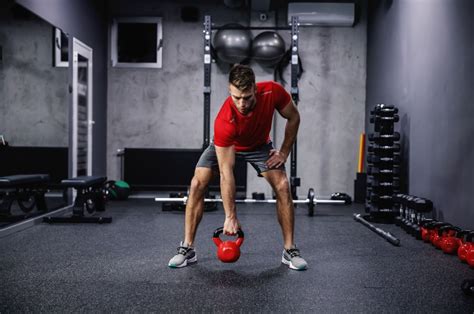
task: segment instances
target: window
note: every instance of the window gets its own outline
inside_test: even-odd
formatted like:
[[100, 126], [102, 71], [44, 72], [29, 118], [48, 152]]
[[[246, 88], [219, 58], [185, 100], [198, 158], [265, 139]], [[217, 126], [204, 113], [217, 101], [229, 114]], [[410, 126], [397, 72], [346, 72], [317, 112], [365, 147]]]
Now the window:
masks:
[[112, 66], [117, 67], [159, 68], [161, 68], [162, 63], [162, 22], [160, 17], [132, 17], [128, 18], [114, 18], [111, 33], [111, 40]]
[[68, 67], [68, 35], [63, 32], [58, 28], [54, 28], [54, 66], [57, 67]]

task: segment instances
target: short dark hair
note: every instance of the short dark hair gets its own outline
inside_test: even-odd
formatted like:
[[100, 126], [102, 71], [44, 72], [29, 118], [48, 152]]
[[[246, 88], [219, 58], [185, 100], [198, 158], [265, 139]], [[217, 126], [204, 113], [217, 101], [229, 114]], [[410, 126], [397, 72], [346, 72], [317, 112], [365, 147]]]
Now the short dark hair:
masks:
[[235, 64], [231, 69], [229, 75], [229, 83], [231, 84], [241, 91], [244, 91], [249, 89], [255, 85], [255, 75], [251, 67], [245, 65], [239, 64]]

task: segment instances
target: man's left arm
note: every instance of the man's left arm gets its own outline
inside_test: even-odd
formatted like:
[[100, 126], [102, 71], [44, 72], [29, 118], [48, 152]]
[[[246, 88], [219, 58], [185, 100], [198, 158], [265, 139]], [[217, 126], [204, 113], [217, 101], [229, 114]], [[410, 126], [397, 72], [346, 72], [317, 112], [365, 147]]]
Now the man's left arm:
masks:
[[285, 128], [285, 133], [283, 142], [279, 150], [271, 150], [270, 157], [267, 162], [267, 166], [270, 168], [277, 168], [285, 163], [291, 151], [293, 143], [294, 143], [297, 135], [300, 122], [300, 116], [298, 110], [296, 106], [292, 100], [290, 100], [290, 103], [278, 111], [281, 116], [287, 120]]

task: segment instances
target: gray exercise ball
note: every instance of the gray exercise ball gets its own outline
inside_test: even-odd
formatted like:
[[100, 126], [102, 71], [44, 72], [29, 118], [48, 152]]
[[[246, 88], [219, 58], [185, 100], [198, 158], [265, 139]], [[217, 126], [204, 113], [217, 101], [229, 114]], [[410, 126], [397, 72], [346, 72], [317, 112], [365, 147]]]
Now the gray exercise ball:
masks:
[[285, 43], [282, 37], [278, 33], [271, 31], [266, 31], [257, 35], [254, 39], [252, 45], [252, 55], [253, 59], [263, 66], [266, 67], [273, 67], [278, 64], [278, 63], [285, 54]]
[[243, 27], [238, 24], [228, 24], [223, 26], [223, 28], [216, 32], [213, 39], [213, 45], [218, 58], [219, 59], [226, 63], [232, 64], [239, 63], [250, 57], [252, 42], [252, 36], [249, 30], [241, 29], [237, 29]]

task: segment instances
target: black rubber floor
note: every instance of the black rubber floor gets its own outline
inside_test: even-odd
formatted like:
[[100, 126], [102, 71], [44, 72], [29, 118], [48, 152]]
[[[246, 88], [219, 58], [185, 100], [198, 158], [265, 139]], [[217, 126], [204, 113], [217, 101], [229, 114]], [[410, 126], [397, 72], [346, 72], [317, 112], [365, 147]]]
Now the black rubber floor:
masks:
[[281, 264], [282, 240], [273, 205], [243, 205], [239, 207], [239, 218], [246, 234], [241, 257], [235, 264], [223, 264], [215, 256], [215, 246], [211, 239], [212, 231], [223, 224], [223, 210], [206, 213], [201, 224], [196, 243], [199, 263], [182, 269], [168, 269], [167, 262], [175, 253], [183, 232], [183, 213], [162, 212], [160, 205], [150, 200], [130, 200], [126, 202], [109, 203], [106, 214], [114, 217], [111, 225], [39, 225], [0, 239], [0, 312], [55, 312], [59, 313], [80, 312], [287, 312], [338, 313], [473, 313], [474, 299], [464, 295], [460, 288], [462, 280], [474, 277], [474, 271], [453, 256], [448, 256], [428, 245], [416, 240], [394, 225], [378, 225], [401, 239], [401, 247], [395, 247], [353, 219], [352, 213], [362, 211], [358, 206], [318, 206], [316, 217], [307, 217], [303, 207], [297, 209], [296, 226], [296, 241], [309, 265], [309, 270], [301, 272], [294, 271]]

